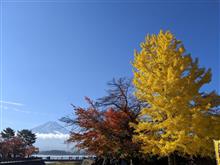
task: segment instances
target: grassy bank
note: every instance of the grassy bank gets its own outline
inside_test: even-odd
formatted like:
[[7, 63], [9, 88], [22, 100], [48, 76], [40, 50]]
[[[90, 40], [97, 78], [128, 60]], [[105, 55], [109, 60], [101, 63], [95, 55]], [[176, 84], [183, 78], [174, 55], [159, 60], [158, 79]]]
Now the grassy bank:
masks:
[[46, 165], [79, 165], [82, 163], [76, 162], [46, 162]]

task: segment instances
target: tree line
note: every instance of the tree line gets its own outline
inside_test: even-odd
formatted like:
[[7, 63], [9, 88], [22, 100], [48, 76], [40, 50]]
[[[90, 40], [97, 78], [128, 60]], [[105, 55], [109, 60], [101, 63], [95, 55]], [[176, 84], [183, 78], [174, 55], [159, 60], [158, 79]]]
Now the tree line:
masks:
[[194, 59], [186, 51], [182, 42], [176, 39], [174, 35], [168, 31], [160, 31], [159, 34], [148, 35], [143, 43], [141, 43], [141, 51], [135, 51], [134, 60], [132, 64], [134, 76], [132, 80], [121, 78], [108, 83], [109, 88], [105, 96], [94, 101], [87, 97], [85, 99], [88, 104], [87, 108], [73, 106], [75, 117], [67, 116], [60, 119], [68, 125], [74, 126], [72, 130], [68, 141], [76, 143], [78, 148], [86, 151], [98, 157], [96, 164], [104, 161], [104, 164], [116, 164], [123, 161], [129, 164], [146, 164], [150, 162], [157, 161], [157, 158], [165, 158], [170, 165], [185, 161], [189, 164], [195, 163], [198, 159], [202, 160], [214, 159], [213, 139], [220, 139], [220, 116], [219, 114], [220, 96], [214, 91], [209, 92], [204, 90], [203, 86], [211, 81], [211, 70], [199, 66], [198, 59]]
[[26, 158], [33, 154], [38, 152], [39, 150], [33, 144], [35, 143], [36, 139], [36, 135], [29, 130], [25, 129], [21, 130], [22, 131], [17, 131], [17, 134], [13, 129], [9, 128], [5, 128], [0, 134], [0, 159], [3, 160], [9, 160], [21, 158]]

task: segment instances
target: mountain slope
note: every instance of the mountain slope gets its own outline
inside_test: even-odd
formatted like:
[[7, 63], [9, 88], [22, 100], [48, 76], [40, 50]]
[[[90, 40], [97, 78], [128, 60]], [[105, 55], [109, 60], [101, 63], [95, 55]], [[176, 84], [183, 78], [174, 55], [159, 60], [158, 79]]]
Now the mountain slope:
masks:
[[51, 133], [58, 134], [69, 134], [69, 131], [64, 127], [59, 124], [55, 121], [50, 121], [46, 123], [36, 127], [32, 129], [32, 132], [36, 133], [45, 134]]
[[51, 121], [44, 124], [38, 126], [32, 129], [31, 129], [34, 134], [35, 132], [37, 139], [35, 145], [35, 146], [39, 148], [40, 151], [57, 150], [63, 150], [68, 151], [72, 150], [73, 146], [73, 144], [67, 144], [66, 141], [69, 137], [69, 130], [59, 124], [55, 121]]

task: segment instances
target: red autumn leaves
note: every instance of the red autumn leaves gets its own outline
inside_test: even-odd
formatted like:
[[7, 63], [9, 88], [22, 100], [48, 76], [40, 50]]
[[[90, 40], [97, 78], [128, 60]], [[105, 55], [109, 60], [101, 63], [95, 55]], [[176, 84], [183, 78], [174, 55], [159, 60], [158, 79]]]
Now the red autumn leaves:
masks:
[[124, 79], [120, 79], [117, 81], [113, 80], [110, 85], [111, 87], [109, 91], [108, 90], [108, 95], [102, 98], [95, 102], [91, 101], [88, 97], [86, 100], [88, 104], [88, 108], [74, 107], [76, 118], [72, 119], [68, 117], [61, 120], [69, 124], [73, 124], [78, 126], [76, 130], [72, 131], [69, 142], [75, 142], [77, 147], [81, 149], [85, 150], [90, 153], [100, 156], [119, 157], [133, 157], [138, 154], [139, 149], [139, 145], [133, 142], [132, 143], [132, 139], [133, 129], [129, 125], [130, 122], [136, 122], [137, 113], [141, 107], [141, 103], [136, 100], [131, 93], [132, 91], [132, 87], [129, 80]]

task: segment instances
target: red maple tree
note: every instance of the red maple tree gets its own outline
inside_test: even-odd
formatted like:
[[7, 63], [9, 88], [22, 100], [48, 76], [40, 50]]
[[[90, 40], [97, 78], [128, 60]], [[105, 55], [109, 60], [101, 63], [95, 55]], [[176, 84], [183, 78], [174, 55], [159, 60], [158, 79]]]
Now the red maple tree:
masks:
[[73, 130], [68, 141], [71, 142], [75, 142], [77, 147], [80, 149], [86, 150], [89, 153], [99, 156], [105, 156], [117, 158], [122, 157], [131, 158], [135, 157], [139, 155], [139, 148], [140, 146], [132, 141], [133, 129], [129, 125], [130, 122], [136, 123], [136, 119], [141, 107], [145, 106], [134, 97], [133, 96], [132, 91], [133, 88], [130, 81], [126, 79], [119, 79], [118, 81], [114, 80], [108, 84], [111, 88], [108, 91], [108, 95], [99, 99], [95, 102], [91, 101], [88, 97], [86, 100], [88, 104], [88, 108], [74, 107], [75, 113], [76, 118], [65, 117], [60, 119], [70, 125], [76, 125], [77, 129]]

